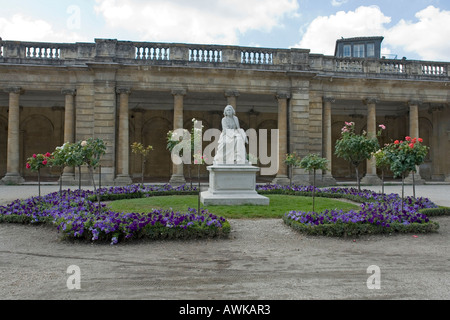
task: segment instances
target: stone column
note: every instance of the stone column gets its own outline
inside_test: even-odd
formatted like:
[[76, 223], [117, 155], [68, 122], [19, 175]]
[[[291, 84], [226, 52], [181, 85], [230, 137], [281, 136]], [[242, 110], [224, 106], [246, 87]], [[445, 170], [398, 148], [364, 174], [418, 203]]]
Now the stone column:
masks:
[[441, 121], [443, 106], [431, 106], [428, 112], [432, 114], [433, 131], [431, 144], [431, 148], [430, 153], [431, 151], [432, 167], [432, 180], [439, 181], [444, 180], [444, 176], [442, 173], [442, 168], [441, 159], [446, 158], [440, 155], [440, 141], [442, 136], [444, 136], [440, 134]]
[[131, 91], [130, 88], [117, 88], [116, 91], [119, 95], [119, 112], [118, 135], [118, 146], [117, 169], [117, 175], [115, 179], [115, 184], [124, 185], [132, 183], [129, 173], [129, 105], [129, 95]]
[[327, 169], [323, 177], [323, 183], [329, 185], [335, 185], [336, 181], [332, 175], [332, 157], [333, 153], [332, 148], [332, 128], [331, 113], [332, 105], [335, 101], [335, 99], [330, 97], [323, 97], [323, 106], [324, 110], [323, 115], [323, 141], [325, 157], [328, 161]]
[[235, 111], [237, 112], [236, 107], [237, 109], [237, 98], [240, 94], [238, 91], [234, 90], [227, 90], [226, 92], [225, 90], [225, 95], [227, 98], [227, 105], [232, 105]]
[[[65, 101], [64, 132], [64, 143], [75, 143], [75, 113], [74, 98], [76, 94], [76, 89], [64, 89], [60, 92], [65, 95]], [[72, 167], [65, 167], [61, 178], [64, 183], [68, 183], [70, 184], [74, 182], [75, 176], [75, 169]]]
[[13, 87], [6, 90], [9, 94], [8, 124], [7, 160], [7, 171], [5, 176], [3, 177], [2, 182], [6, 184], [19, 184], [24, 182], [23, 178], [20, 174], [19, 166], [20, 160], [20, 134], [19, 130], [20, 126], [20, 112], [19, 99], [23, 91], [20, 87]]
[[288, 170], [287, 166], [284, 162], [284, 159], [288, 151], [287, 142], [287, 108], [288, 98], [290, 97], [289, 93], [279, 92], [276, 94], [276, 98], [278, 101], [278, 131], [279, 139], [278, 162], [278, 171], [276, 176], [273, 181], [274, 184], [284, 184], [288, 185], [290, 181], [288, 175]]
[[[413, 138], [419, 138], [419, 114], [418, 116], [419, 105], [422, 103], [418, 101], [410, 101], [408, 102], [409, 108], [409, 136]], [[416, 166], [416, 173], [414, 173], [414, 183], [417, 184], [423, 184], [425, 181], [421, 178], [420, 173], [419, 166]], [[406, 184], [407, 183], [412, 183], [413, 179], [412, 174], [411, 172], [405, 179]]]
[[[367, 133], [368, 137], [376, 137], [376, 99], [369, 98], [363, 101], [367, 106]], [[363, 184], [376, 185], [381, 184], [381, 179], [377, 176], [376, 171], [376, 162], [373, 157], [367, 161], [367, 165], [366, 174], [361, 180], [362, 185]]]
[[[171, 91], [174, 98], [174, 109], [173, 128], [174, 130], [183, 128], [183, 107], [184, 97], [186, 94], [186, 90], [182, 89], [175, 89]], [[169, 182], [170, 184], [175, 185], [183, 184], [186, 182], [184, 177], [183, 168], [183, 164], [173, 164], [173, 170], [172, 175]]]

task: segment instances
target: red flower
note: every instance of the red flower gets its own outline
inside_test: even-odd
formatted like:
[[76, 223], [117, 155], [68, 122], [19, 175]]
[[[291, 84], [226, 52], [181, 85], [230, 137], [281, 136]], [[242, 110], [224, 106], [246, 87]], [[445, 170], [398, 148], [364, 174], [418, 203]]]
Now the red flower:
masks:
[[47, 163], [47, 160], [43, 160], [42, 163], [44, 165], [48, 164]]
[[414, 144], [412, 143], [410, 143], [409, 146], [410, 148], [414, 148]]
[[418, 138], [418, 140], [421, 144], [423, 141], [423, 139], [422, 138]]
[[26, 165], [27, 170], [28, 169], [32, 168], [31, 167], [31, 166], [28, 162]]
[[35, 154], [34, 153], [32, 157], [35, 158], [38, 156]]
[[406, 141], [410, 141], [411, 139], [411, 137], [407, 136], [405, 138]]
[[395, 144], [399, 144], [399, 140], [395, 140], [394, 143]]
[[45, 155], [45, 157], [50, 157], [51, 155], [48, 151]]

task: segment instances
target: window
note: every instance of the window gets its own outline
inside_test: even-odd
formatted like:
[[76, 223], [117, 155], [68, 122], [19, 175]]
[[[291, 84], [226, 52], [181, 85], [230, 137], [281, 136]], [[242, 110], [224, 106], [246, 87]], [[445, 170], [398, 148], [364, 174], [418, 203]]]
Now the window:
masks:
[[354, 57], [365, 57], [364, 52], [364, 44], [357, 44], [359, 45], [354, 45]]
[[374, 43], [368, 43], [367, 46], [367, 57], [375, 57], [375, 47]]
[[351, 46], [349, 45], [344, 45], [343, 48], [343, 57], [351, 57]]

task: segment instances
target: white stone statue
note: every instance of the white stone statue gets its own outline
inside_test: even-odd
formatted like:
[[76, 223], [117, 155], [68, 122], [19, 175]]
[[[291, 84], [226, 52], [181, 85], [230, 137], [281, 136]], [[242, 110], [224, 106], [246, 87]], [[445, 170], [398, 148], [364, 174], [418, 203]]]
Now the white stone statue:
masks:
[[214, 164], [247, 164], [245, 143], [248, 143], [247, 135], [240, 127], [238, 118], [235, 115], [235, 110], [231, 105], [227, 105], [224, 110], [224, 116], [222, 119], [222, 132], [219, 138], [217, 151], [214, 160]]

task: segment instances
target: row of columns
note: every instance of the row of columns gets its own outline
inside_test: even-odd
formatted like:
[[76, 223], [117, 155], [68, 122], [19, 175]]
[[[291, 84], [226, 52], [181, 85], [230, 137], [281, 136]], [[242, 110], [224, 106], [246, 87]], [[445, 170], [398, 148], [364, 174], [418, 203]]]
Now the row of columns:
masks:
[[[117, 176], [115, 181], [120, 184], [124, 184], [131, 183], [131, 179], [129, 173], [129, 148], [128, 144], [129, 140], [129, 129], [128, 125], [129, 117], [129, 96], [131, 92], [131, 88], [119, 88], [116, 90], [119, 95], [118, 149], [117, 168]], [[287, 102], [289, 98], [289, 93], [277, 93], [276, 97], [278, 101], [278, 118], [279, 140], [279, 168], [276, 180], [287, 180], [287, 168], [283, 161], [284, 157], [287, 152]], [[183, 119], [184, 99], [186, 93], [186, 89], [172, 89], [172, 93], [174, 101], [173, 122], [173, 130], [182, 129], [184, 123]], [[174, 185], [185, 183], [183, 169], [183, 165], [173, 164], [173, 172], [169, 182]], [[239, 91], [226, 91], [225, 95], [227, 99], [227, 104], [232, 105], [236, 111], [237, 106], [237, 98], [239, 95]]]
[[[332, 149], [331, 125], [332, 103], [334, 103], [336, 99], [329, 97], [323, 97], [323, 104], [324, 120], [323, 133], [324, 149], [326, 158], [328, 161], [328, 170], [326, 173], [327, 178], [332, 178], [331, 171], [333, 150]], [[368, 136], [375, 136], [377, 131], [376, 122], [376, 109], [377, 99], [369, 98], [363, 101], [367, 108], [367, 132]], [[416, 101], [408, 101], [409, 109], [409, 135], [412, 137], [419, 137], [419, 116], [418, 114], [420, 102]], [[361, 181], [361, 183], [368, 184], [380, 184], [381, 180], [376, 173], [376, 163], [374, 157], [367, 161], [367, 165], [366, 174]], [[419, 170], [417, 167], [417, 174], [416, 183], [421, 181]]]
[[[19, 105], [20, 95], [25, 92], [19, 87], [13, 87], [6, 90], [9, 94], [9, 106], [7, 156], [7, 173], [2, 179], [3, 182], [9, 184], [21, 184], [24, 180], [19, 171], [20, 150], [19, 140], [20, 116]], [[129, 173], [129, 96], [131, 92], [130, 88], [117, 87], [116, 91], [119, 96], [118, 144], [117, 173], [115, 181], [122, 184], [132, 183]], [[287, 170], [282, 160], [287, 151], [287, 101], [290, 94], [283, 93], [279, 93], [275, 96], [278, 100], [278, 124], [280, 140], [279, 147], [279, 157], [280, 161], [279, 170], [277, 177], [287, 178]], [[71, 143], [75, 141], [75, 103], [76, 89], [64, 89], [60, 92], [65, 95], [64, 138], [64, 142]], [[183, 128], [183, 103], [186, 93], [186, 89], [173, 89], [172, 93], [174, 100], [173, 129]], [[170, 182], [176, 184], [185, 182], [182, 165], [173, 165], [173, 173]], [[236, 111], [237, 103], [238, 91], [226, 91], [227, 104], [232, 105]], [[74, 177], [74, 168], [68, 167], [64, 169], [62, 177], [63, 181], [73, 181]]]
[[[19, 184], [25, 181], [20, 174], [20, 109], [20, 97], [25, 91], [19, 87], [10, 87], [5, 90], [9, 95], [8, 118], [7, 156], [7, 171], [5, 175], [1, 180], [4, 184]], [[69, 142], [73, 142], [75, 138], [75, 130], [74, 117], [75, 113], [74, 106], [74, 98], [76, 93], [76, 89], [65, 89], [61, 91], [65, 96], [65, 116], [64, 137], [64, 141]], [[71, 176], [73, 180], [73, 168], [65, 168], [63, 177]]]

